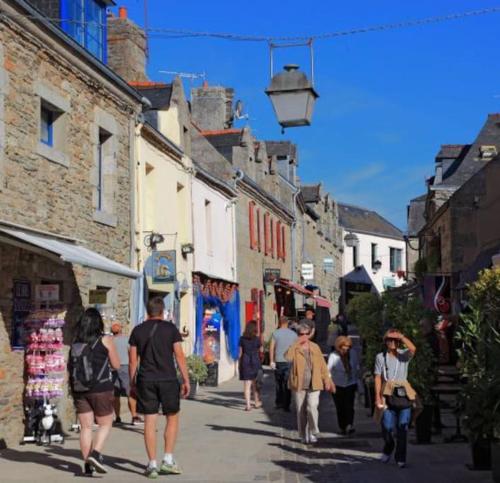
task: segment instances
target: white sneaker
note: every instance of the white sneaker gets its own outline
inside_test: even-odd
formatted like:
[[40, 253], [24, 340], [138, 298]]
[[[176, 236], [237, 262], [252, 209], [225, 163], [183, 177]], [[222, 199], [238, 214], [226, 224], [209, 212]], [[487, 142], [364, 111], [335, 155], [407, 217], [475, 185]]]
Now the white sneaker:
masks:
[[406, 463], [404, 462], [399, 462], [397, 463], [398, 467], [402, 469], [406, 467]]
[[301, 437], [301, 442], [304, 444], [309, 444], [310, 442], [310, 438], [307, 434], [305, 437]]
[[315, 435], [311, 434], [310, 433], [309, 438], [310, 443], [316, 443], [318, 442], [318, 438]]
[[384, 463], [388, 463], [390, 461], [391, 455], [388, 455], [383, 453], [380, 457], [380, 462]]

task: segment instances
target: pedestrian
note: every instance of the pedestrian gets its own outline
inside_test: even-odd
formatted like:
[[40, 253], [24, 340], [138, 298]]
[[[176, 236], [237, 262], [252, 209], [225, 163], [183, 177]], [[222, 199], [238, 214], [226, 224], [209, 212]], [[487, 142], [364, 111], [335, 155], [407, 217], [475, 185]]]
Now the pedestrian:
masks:
[[[112, 336], [104, 336], [104, 326], [102, 317], [97, 309], [89, 308], [83, 314], [78, 321], [75, 337], [71, 347], [69, 366], [71, 387], [76, 411], [80, 426], [80, 448], [84, 462], [84, 473], [90, 477], [94, 471], [101, 473], [107, 473], [102, 454], [103, 447], [111, 429], [113, 421], [113, 385], [111, 369], [118, 369], [120, 365], [120, 360], [115, 347]], [[95, 421], [99, 426], [93, 439], [93, 425]]]
[[315, 333], [316, 329], [315, 320], [315, 310], [311, 307], [307, 307], [305, 313], [305, 319], [301, 319], [310, 326], [310, 339], [313, 340]]
[[359, 376], [359, 362], [357, 354], [352, 348], [353, 345], [350, 337], [340, 336], [335, 341], [335, 350], [329, 356], [328, 363], [328, 367], [334, 383], [336, 387], [336, 391], [333, 395], [334, 402], [336, 407], [338, 425], [340, 430], [341, 434], [351, 434], [355, 431], [353, 426], [355, 410], [354, 411], [355, 396], [357, 388]]
[[[380, 459], [384, 463], [389, 462], [395, 447], [395, 460], [400, 468], [404, 468], [406, 464], [407, 448], [407, 436], [408, 428], [411, 418], [411, 406], [417, 395], [407, 380], [409, 363], [416, 352], [416, 348], [413, 342], [396, 329], [389, 329], [384, 336], [385, 350], [376, 356], [375, 365], [375, 389], [376, 407], [383, 411], [381, 420], [384, 443], [383, 452]], [[394, 438], [394, 431], [396, 435], [396, 442]], [[406, 348], [402, 348], [403, 344]]]
[[132, 425], [143, 425], [143, 419], [137, 415], [137, 404], [135, 394], [130, 391], [128, 340], [128, 336], [123, 335], [123, 329], [121, 323], [114, 323], [111, 327], [111, 331], [113, 335], [113, 340], [117, 350], [118, 355], [120, 359], [120, 366], [117, 370], [113, 371], [114, 397], [115, 423], [122, 424], [121, 413], [121, 398], [126, 396], [131, 417], [131, 421]]
[[298, 338], [286, 352], [285, 357], [291, 364], [289, 379], [289, 386], [293, 394], [297, 413], [297, 423], [299, 436], [302, 442], [306, 444], [317, 442], [317, 437], [319, 433], [318, 422], [318, 409], [320, 390], [335, 392], [335, 386], [331, 378], [320, 347], [310, 340], [311, 332], [311, 327], [309, 322], [303, 319], [300, 323], [298, 329]]
[[[132, 332], [129, 340], [130, 350], [129, 372], [132, 385], [137, 397], [137, 411], [144, 415], [144, 438], [148, 461], [145, 474], [149, 478], [157, 478], [159, 474], [178, 474], [182, 473], [173, 456], [178, 431], [180, 415], [180, 397], [184, 398], [188, 396], [190, 389], [186, 360], [182, 347], [182, 338], [176, 326], [171, 322], [163, 319], [165, 308], [163, 299], [159, 297], [154, 297], [147, 302], [147, 320], [135, 327]], [[159, 410], [160, 406], [166, 418], [166, 424], [164, 434], [164, 457], [158, 470], [156, 459], [156, 429]], [[179, 384], [174, 358], [182, 379], [182, 385]]]
[[287, 317], [281, 317], [279, 323], [279, 328], [273, 332], [270, 344], [270, 367], [274, 369], [275, 377], [276, 391], [275, 404], [276, 408], [281, 408], [288, 413], [290, 410], [291, 396], [291, 392], [288, 386], [288, 380], [290, 364], [285, 358], [285, 353], [288, 349], [297, 339], [297, 334], [289, 328], [289, 321]]
[[253, 391], [255, 408], [260, 408], [262, 404], [260, 396], [260, 388], [257, 383], [257, 379], [262, 368], [260, 359], [261, 343], [260, 339], [257, 335], [257, 323], [252, 320], [247, 323], [243, 334], [240, 338], [239, 371], [239, 377], [244, 383], [245, 411], [251, 411], [251, 395]]
[[343, 336], [347, 336], [348, 334], [348, 322], [347, 318], [344, 314], [340, 313], [339, 313], [336, 318], [336, 323], [338, 327], [338, 331], [339, 335]]

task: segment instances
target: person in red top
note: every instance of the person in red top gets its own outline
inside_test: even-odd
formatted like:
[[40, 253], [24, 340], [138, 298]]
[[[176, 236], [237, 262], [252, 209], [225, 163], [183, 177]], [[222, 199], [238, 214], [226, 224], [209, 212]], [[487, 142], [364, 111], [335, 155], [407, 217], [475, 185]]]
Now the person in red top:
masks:
[[[129, 366], [131, 385], [135, 390], [137, 398], [137, 411], [144, 415], [144, 437], [146, 449], [149, 460], [145, 474], [150, 478], [156, 478], [159, 474], [180, 474], [181, 471], [174, 460], [173, 455], [179, 425], [180, 397], [186, 398], [190, 391], [190, 386], [185, 356], [182, 347], [182, 338], [176, 326], [171, 322], [163, 320], [165, 307], [163, 299], [156, 297], [147, 302], [147, 320], [133, 329], [129, 341], [130, 348], [129, 355]], [[165, 451], [162, 463], [158, 471], [156, 460], [156, 431], [157, 419], [160, 406], [166, 418], [166, 425], [164, 435]], [[174, 358], [181, 374], [183, 382], [179, 385]]]

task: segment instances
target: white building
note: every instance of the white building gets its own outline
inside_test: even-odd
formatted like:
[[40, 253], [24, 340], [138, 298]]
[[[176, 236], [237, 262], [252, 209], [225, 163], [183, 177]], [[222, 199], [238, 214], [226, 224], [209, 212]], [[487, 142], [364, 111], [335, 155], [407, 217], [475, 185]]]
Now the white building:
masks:
[[[406, 269], [406, 245], [401, 231], [396, 227], [377, 213], [371, 210], [346, 204], [339, 204], [339, 223], [342, 229], [343, 248], [344, 248], [342, 279], [342, 300], [344, 307], [351, 298], [359, 293], [368, 292], [381, 293], [389, 288], [401, 286], [405, 283]], [[356, 241], [353, 247], [352, 244], [349, 239]]]

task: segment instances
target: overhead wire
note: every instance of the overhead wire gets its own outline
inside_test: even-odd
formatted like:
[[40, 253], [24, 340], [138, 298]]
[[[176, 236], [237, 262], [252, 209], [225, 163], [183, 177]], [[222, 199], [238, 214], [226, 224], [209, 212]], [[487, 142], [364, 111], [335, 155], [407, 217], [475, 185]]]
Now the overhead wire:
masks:
[[[241, 34], [226, 32], [197, 31], [193, 30], [158, 27], [148, 27], [144, 29], [148, 36], [155, 38], [175, 39], [188, 38], [211, 38], [223, 40], [243, 42], [302, 42], [333, 39], [339, 37], [415, 27], [492, 14], [500, 12], [500, 6], [443, 15], [370, 26], [338, 31], [326, 32], [318, 34], [287, 36], [255, 35]], [[85, 21], [45, 16], [41, 13], [32, 15], [22, 14], [12, 14], [0, 10], [0, 17], [12, 19], [19, 18], [26, 18], [35, 20], [84, 25], [103, 26], [105, 25], [95, 21]]]

